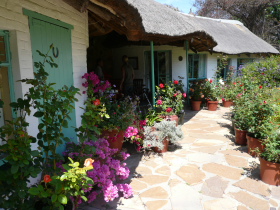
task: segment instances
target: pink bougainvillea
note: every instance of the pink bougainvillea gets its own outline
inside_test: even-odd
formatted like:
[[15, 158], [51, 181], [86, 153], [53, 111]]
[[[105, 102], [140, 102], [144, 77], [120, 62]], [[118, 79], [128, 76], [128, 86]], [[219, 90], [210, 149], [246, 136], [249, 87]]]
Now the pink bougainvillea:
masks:
[[[124, 180], [128, 178], [130, 173], [129, 169], [123, 161], [127, 159], [130, 155], [124, 152], [118, 152], [118, 150], [109, 148], [109, 142], [105, 139], [101, 138], [95, 142], [91, 141], [80, 144], [82, 148], [86, 146], [91, 147], [95, 147], [96, 149], [94, 156], [94, 161], [92, 164], [94, 169], [87, 172], [88, 177], [89, 177], [94, 181], [94, 185], [87, 191], [88, 195], [88, 201], [89, 203], [95, 200], [98, 195], [102, 194], [106, 202], [112, 201], [120, 196], [127, 198], [132, 197], [133, 193], [131, 186], [129, 184], [117, 183], [121, 180]], [[74, 152], [69, 149], [63, 154], [67, 156], [71, 156], [74, 160], [82, 155], [78, 152]], [[70, 146], [75, 146], [75, 148], [79, 149], [79, 144], [71, 143]], [[88, 154], [83, 154], [86, 156], [91, 156]], [[135, 131], [131, 128], [132, 132]]]

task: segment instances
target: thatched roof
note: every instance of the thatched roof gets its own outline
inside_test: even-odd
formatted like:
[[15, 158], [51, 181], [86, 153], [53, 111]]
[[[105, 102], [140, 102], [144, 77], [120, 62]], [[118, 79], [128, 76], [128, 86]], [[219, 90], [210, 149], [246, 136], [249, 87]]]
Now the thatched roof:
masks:
[[219, 52], [229, 54], [254, 53], [275, 53], [275, 54], [279, 53], [275, 48], [257, 36], [253, 33], [240, 22], [235, 20], [214, 19], [210, 18], [200, 17], [186, 14], [182, 14], [188, 19], [196, 22], [197, 27], [203, 28], [217, 41], [218, 45], [213, 48], [213, 52]]
[[228, 54], [255, 53], [279, 53], [276, 49], [252, 33], [239, 22], [229, 22], [206, 18], [196, 17], [178, 12], [164, 5], [153, 0], [63, 0], [80, 10], [88, 9], [89, 13], [89, 28], [90, 36], [104, 35], [114, 30], [118, 33], [126, 36], [129, 41], [153, 41], [158, 44], [166, 44], [183, 45], [185, 39], [189, 41], [191, 49], [196, 52], [200, 51], [221, 52]]

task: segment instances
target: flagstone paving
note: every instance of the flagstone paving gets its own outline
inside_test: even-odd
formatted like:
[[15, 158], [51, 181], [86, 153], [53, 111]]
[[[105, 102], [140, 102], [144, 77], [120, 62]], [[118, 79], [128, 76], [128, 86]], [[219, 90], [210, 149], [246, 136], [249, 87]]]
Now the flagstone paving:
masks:
[[179, 145], [172, 145], [167, 153], [160, 154], [148, 153], [144, 155], [140, 153], [134, 153], [128, 158], [127, 163], [131, 170], [130, 182], [134, 190], [134, 196], [129, 199], [121, 198], [113, 202], [106, 203], [100, 198], [91, 203], [79, 208], [83, 210], [104, 210], [108, 209], [127, 210], [280, 210], [280, 187], [272, 186], [266, 184], [260, 181], [259, 164], [259, 160], [248, 155], [246, 146], [238, 146], [234, 144], [231, 125], [229, 118], [230, 112], [229, 108], [220, 107], [217, 111], [213, 112], [206, 110], [202, 110], [198, 112], [192, 111], [187, 111], [182, 129], [185, 135]]

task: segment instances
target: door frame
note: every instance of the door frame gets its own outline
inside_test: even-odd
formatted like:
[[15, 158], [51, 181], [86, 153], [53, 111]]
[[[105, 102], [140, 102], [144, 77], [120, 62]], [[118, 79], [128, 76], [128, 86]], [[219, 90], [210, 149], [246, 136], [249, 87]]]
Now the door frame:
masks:
[[[6, 49], [6, 62], [2, 62], [0, 65], [0, 66], [7, 67], [8, 69], [9, 86], [10, 90], [10, 98], [11, 102], [14, 102], [15, 100], [15, 95], [14, 82], [12, 68], [11, 54], [10, 47], [10, 35], [9, 31], [5, 30], [0, 30], [0, 36], [4, 36], [4, 41]], [[15, 118], [16, 116], [16, 115], [12, 110], [12, 117]]]

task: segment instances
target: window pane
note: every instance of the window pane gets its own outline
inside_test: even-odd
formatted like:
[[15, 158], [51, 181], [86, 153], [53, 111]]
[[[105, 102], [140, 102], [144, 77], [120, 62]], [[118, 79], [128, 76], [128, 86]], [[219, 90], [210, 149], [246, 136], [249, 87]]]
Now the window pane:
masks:
[[4, 36], [0, 36], [0, 62], [6, 62], [6, 51], [5, 47]]

